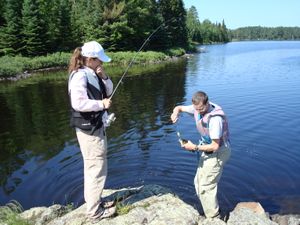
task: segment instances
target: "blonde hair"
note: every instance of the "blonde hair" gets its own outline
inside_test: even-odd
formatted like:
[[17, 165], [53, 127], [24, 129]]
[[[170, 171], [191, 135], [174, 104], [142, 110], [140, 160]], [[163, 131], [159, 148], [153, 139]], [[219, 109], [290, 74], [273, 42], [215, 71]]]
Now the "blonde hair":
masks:
[[78, 71], [78, 69], [83, 67], [86, 63], [86, 57], [83, 57], [81, 53], [82, 49], [81, 47], [77, 47], [74, 51], [72, 55], [69, 63], [68, 72], [71, 73], [73, 71]]

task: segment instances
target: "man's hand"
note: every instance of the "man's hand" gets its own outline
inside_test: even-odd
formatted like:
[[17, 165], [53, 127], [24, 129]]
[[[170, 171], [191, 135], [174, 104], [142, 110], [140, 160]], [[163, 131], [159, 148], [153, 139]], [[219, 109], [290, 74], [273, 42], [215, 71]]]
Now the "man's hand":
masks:
[[181, 148], [182, 147], [189, 151], [194, 151], [196, 149], [197, 145], [196, 145], [189, 140], [188, 139], [187, 143], [183, 144], [181, 144]]
[[178, 119], [179, 113], [178, 106], [173, 109], [173, 113], [171, 115], [171, 119], [173, 123], [177, 123], [176, 122]]

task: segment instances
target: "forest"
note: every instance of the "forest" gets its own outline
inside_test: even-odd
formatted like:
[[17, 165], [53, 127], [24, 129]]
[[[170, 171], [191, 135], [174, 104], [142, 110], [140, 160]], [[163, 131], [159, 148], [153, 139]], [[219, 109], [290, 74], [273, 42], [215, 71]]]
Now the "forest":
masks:
[[0, 56], [22, 56], [27, 57], [40, 56], [58, 52], [70, 52], [76, 47], [80, 46], [85, 42], [91, 40], [95, 40], [102, 44], [104, 48], [111, 52], [124, 51], [136, 51], [152, 32], [161, 26], [161, 29], [154, 35], [150, 44], [146, 45], [145, 50], [161, 51], [175, 47], [179, 47], [188, 50], [192, 45], [206, 43], [225, 42], [229, 41], [228, 31], [224, 22], [220, 23], [212, 23], [208, 20], [200, 22], [196, 8], [192, 6], [190, 9], [185, 9], [182, 0], [2, 0], [0, 3]]
[[109, 52], [136, 51], [153, 31], [160, 27], [159, 31], [153, 36], [151, 42], [146, 45], [144, 50], [163, 51], [174, 48], [181, 48], [188, 51], [198, 44], [224, 43], [234, 40], [300, 40], [300, 27], [281, 27], [271, 28], [258, 26], [254, 27], [245, 27], [232, 30], [228, 30], [224, 21], [213, 23], [207, 19], [200, 23], [197, 10], [194, 6], [186, 10], [182, 0], [1, 0], [0, 5], [0, 56], [10, 56], [33, 57], [46, 55], [59, 52], [65, 52], [69, 53], [76, 47], [81, 46], [85, 41], [95, 40], [102, 44]]
[[236, 29], [229, 32], [230, 34], [230, 38], [233, 40], [300, 40], [300, 27], [269, 27], [254, 26], [250, 27], [245, 27]]

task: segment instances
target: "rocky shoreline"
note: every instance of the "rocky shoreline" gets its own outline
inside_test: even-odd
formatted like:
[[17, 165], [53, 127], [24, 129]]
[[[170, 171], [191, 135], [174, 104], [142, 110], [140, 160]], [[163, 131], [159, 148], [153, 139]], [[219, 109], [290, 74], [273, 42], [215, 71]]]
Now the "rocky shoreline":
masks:
[[[103, 195], [109, 199], [114, 199], [122, 206], [127, 208], [126, 213], [121, 213], [112, 218], [102, 220], [95, 224], [104, 225], [164, 225], [253, 225], [300, 225], [300, 215], [269, 215], [258, 202], [240, 202], [224, 221], [219, 219], [207, 219], [199, 214], [197, 210], [184, 202], [179, 198], [170, 190], [164, 187], [157, 185], [146, 185], [141, 187], [128, 188], [119, 190], [104, 190]], [[85, 225], [92, 224], [85, 218], [85, 204], [70, 211], [67, 206], [58, 205], [54, 205], [50, 207], [38, 207], [27, 210], [19, 214], [22, 218], [31, 222], [37, 225]]]

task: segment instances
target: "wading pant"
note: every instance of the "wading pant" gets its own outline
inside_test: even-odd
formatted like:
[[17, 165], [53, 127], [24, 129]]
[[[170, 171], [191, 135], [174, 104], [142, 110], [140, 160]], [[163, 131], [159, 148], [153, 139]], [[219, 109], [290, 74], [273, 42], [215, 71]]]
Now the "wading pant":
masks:
[[230, 148], [226, 148], [224, 145], [215, 152], [211, 154], [205, 154], [203, 151], [200, 158], [196, 174], [194, 181], [196, 192], [201, 202], [205, 216], [208, 218], [212, 218], [219, 215], [219, 206], [217, 198], [217, 186], [219, 181], [222, 174], [223, 168], [230, 156], [231, 152]]
[[95, 131], [93, 135], [85, 133], [79, 129], [76, 129], [76, 133], [77, 137], [80, 147], [83, 158], [84, 168], [84, 196], [87, 208], [87, 216], [91, 218], [97, 218], [97, 212], [100, 208], [101, 199], [101, 195], [103, 190], [107, 175], [107, 140], [102, 127], [102, 128]]

